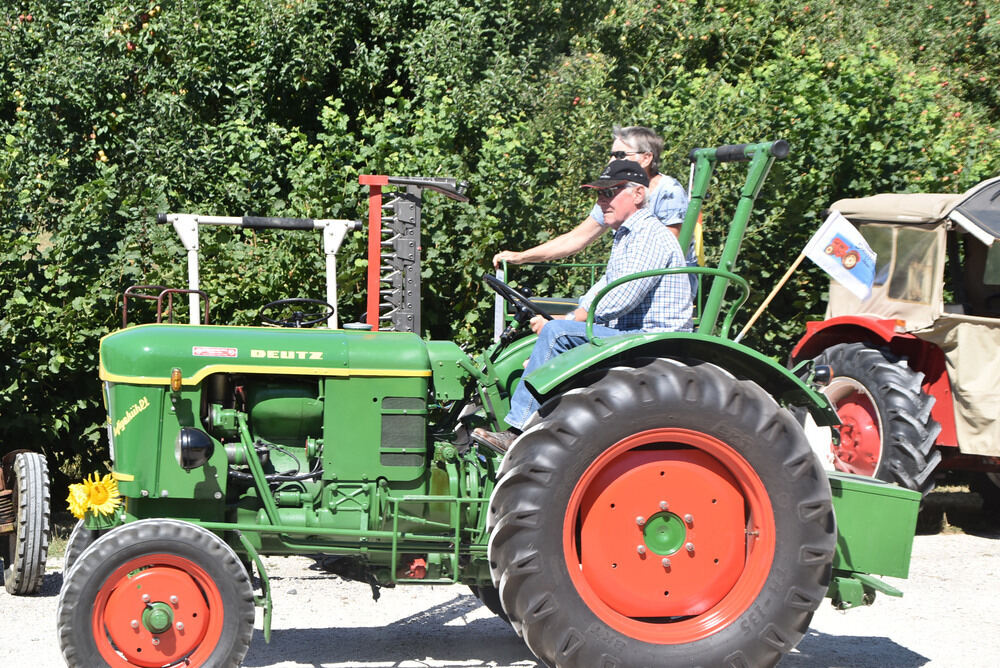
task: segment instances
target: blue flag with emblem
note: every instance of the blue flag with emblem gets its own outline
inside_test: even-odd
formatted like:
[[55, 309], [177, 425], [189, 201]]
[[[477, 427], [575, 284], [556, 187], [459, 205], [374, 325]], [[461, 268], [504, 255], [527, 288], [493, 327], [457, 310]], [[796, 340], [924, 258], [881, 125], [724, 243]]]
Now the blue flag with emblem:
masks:
[[875, 274], [876, 255], [859, 231], [839, 212], [833, 211], [807, 244], [804, 254], [837, 281], [860, 299], [864, 300], [870, 296]]

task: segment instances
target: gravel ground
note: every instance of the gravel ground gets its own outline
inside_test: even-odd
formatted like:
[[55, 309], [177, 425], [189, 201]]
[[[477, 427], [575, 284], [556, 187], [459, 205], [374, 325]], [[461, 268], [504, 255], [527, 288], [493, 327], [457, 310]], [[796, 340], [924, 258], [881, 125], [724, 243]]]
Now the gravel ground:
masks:
[[[265, 644], [258, 612], [253, 642], [244, 664], [250, 667], [339, 667], [450, 668], [483, 666], [502, 667], [539, 665], [509, 627], [486, 610], [463, 586], [415, 586], [383, 591], [381, 601], [373, 602], [369, 587], [328, 576], [309, 559], [296, 557], [268, 559], [275, 601], [272, 642]], [[880, 595], [874, 606], [837, 613], [826, 601], [817, 613], [801, 645], [780, 664], [783, 668], [891, 667], [992, 668], [1000, 663], [1000, 596], [996, 596], [1000, 573], [1000, 534], [994, 530], [958, 530], [947, 526], [942, 533], [916, 536], [909, 580], [887, 580], [906, 594], [900, 599]], [[61, 559], [52, 559], [41, 595], [15, 598], [0, 590], [0, 666], [51, 668], [63, 666], [55, 631], [55, 612], [61, 580]]]

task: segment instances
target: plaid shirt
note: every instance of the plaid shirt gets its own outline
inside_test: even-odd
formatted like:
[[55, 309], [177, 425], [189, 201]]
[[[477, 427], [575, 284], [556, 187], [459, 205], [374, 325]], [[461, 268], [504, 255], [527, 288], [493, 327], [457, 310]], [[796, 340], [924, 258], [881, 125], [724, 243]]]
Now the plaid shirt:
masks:
[[[692, 301], [690, 283], [686, 273], [651, 277], [628, 282], [615, 288], [599, 301], [594, 321], [622, 331], [642, 330], [647, 332], [670, 331], [688, 331], [692, 329]], [[635, 212], [615, 232], [611, 252], [605, 273], [580, 300], [580, 307], [588, 310], [598, 291], [611, 282], [624, 276], [648, 270], [670, 267], [683, 267], [687, 264], [676, 238], [648, 209], [643, 208]]]

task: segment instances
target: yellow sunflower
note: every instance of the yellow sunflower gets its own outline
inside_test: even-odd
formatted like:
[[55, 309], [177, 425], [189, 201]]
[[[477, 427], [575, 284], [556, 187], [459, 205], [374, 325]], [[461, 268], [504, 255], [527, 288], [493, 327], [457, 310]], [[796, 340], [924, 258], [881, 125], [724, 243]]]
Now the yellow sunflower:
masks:
[[83, 519], [87, 509], [87, 503], [89, 496], [83, 483], [78, 483], [69, 485], [69, 494], [67, 498], [70, 512], [78, 519]]
[[71, 485], [68, 500], [71, 512], [77, 517], [82, 519], [88, 510], [96, 514], [107, 515], [113, 513], [120, 504], [120, 496], [117, 485], [117, 481], [109, 474], [105, 474], [101, 479], [95, 471], [90, 478], [85, 478], [82, 483]]

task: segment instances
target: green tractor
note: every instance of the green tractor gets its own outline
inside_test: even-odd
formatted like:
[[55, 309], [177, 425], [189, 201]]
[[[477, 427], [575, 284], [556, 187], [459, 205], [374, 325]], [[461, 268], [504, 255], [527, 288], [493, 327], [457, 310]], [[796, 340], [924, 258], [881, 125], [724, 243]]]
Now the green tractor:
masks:
[[[749, 171], [718, 268], [666, 269], [660, 272], [694, 271], [711, 282], [696, 332], [629, 335], [592, 340], [522, 378], [534, 339], [523, 325], [540, 307], [523, 293], [490, 276], [483, 279], [516, 309], [514, 320], [486, 351], [471, 357], [454, 343], [419, 337], [419, 214], [425, 189], [463, 201], [463, 184], [447, 179], [362, 176], [369, 189], [367, 322], [337, 328], [335, 285], [325, 304], [310, 300], [269, 304], [265, 318], [280, 329], [161, 322], [124, 328], [102, 339], [100, 353], [114, 480], [124, 501], [120, 507], [88, 510], [69, 547], [58, 612], [59, 641], [69, 666], [238, 666], [249, 647], [257, 605], [269, 640], [272, 600], [262, 555], [324, 555], [337, 575], [381, 586], [463, 583], [491, 610], [506, 619], [543, 664], [551, 666], [771, 666], [797, 645], [825, 595], [840, 609], [873, 602], [876, 591], [900, 595], [872, 574], [906, 577], [919, 494], [874, 481], [826, 473], [788, 407], [804, 408], [821, 425], [837, 424], [836, 412], [816, 388], [769, 358], [730, 340], [730, 325], [749, 288], [732, 270], [757, 193], [774, 160], [788, 154], [785, 142], [696, 149], [692, 204], [682, 232], [683, 247], [689, 242], [714, 167], [725, 161], [749, 161]], [[174, 226], [196, 261], [198, 223], [323, 230], [328, 258], [357, 222], [171, 215], [159, 219]], [[525, 382], [543, 403], [532, 422], [504, 456], [476, 445], [468, 435], [477, 425], [502, 430], [511, 392]], [[157, 301], [160, 321], [172, 316], [174, 295], [187, 295], [193, 321], [209, 321], [195, 263], [187, 290], [133, 290]], [[718, 323], [729, 286], [743, 290]], [[381, 188], [403, 188], [383, 206]]]

